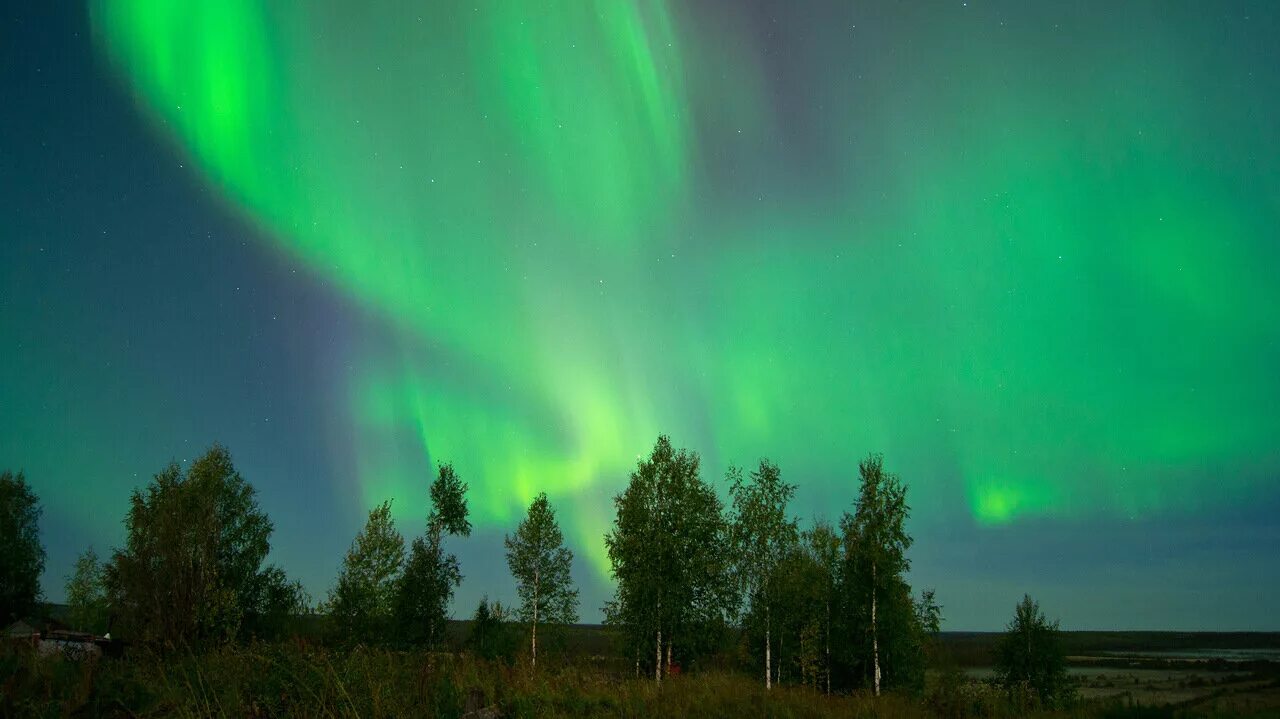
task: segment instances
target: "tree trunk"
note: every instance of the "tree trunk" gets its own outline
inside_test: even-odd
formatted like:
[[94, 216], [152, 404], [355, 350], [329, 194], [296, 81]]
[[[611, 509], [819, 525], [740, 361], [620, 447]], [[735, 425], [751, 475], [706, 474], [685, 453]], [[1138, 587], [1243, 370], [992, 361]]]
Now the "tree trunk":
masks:
[[768, 607], [766, 604], [766, 646], [765, 659], [766, 681], [766, 688], [771, 690], [772, 684], [771, 651], [771, 615]]
[[876, 565], [873, 561], [872, 566], [872, 592], [871, 615], [873, 646], [874, 680], [874, 692], [877, 697], [880, 693], [881, 674], [878, 645], [877, 616], [877, 611]]
[[778, 654], [776, 664], [776, 681], [777, 685], [781, 686], [782, 680], [781, 670], [783, 665], [783, 641], [785, 634], [785, 626], [784, 629], [784, 633], [779, 636], [778, 649]]
[[539, 572], [535, 570], [534, 583], [533, 612], [533, 620], [531, 640], [531, 651], [532, 667], [536, 668], [537, 654], [537, 650], [536, 633], [538, 620], [539, 594]]
[[673, 637], [669, 635], [666, 645], [666, 673], [669, 677], [672, 663], [672, 651]]
[[831, 622], [830, 615], [830, 599], [828, 598], [825, 603], [826, 609], [826, 625], [825, 629], [826, 633], [825, 654], [825, 672], [826, 694], [830, 695], [831, 664], [830, 661], [830, 626]]
[[662, 635], [660, 625], [656, 632], [655, 657], [655, 682], [661, 682], [662, 658]]

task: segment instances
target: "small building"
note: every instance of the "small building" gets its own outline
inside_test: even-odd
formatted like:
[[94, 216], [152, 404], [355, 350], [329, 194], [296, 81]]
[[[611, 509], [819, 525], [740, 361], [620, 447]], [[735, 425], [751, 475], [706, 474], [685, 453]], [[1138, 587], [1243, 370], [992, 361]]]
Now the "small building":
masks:
[[48, 619], [42, 622], [31, 618], [25, 618], [14, 622], [4, 629], [3, 638], [7, 641], [28, 645], [36, 649], [40, 656], [60, 655], [77, 659], [100, 656], [103, 652], [98, 638], [91, 634], [71, 631], [62, 623], [52, 619]]
[[38, 642], [40, 637], [40, 631], [35, 625], [34, 620], [19, 619], [4, 629], [3, 636], [6, 640], [21, 641]]

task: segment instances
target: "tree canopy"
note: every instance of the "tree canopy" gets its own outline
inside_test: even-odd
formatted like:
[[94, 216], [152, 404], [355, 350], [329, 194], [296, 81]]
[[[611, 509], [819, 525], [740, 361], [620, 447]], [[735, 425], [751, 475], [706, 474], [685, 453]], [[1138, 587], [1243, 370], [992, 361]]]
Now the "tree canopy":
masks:
[[[623, 629], [628, 645], [660, 679], [663, 665], [672, 663], [673, 653], [683, 652], [685, 660], [695, 658], [707, 638], [722, 629], [735, 604], [728, 549], [729, 531], [720, 501], [711, 487], [701, 479], [698, 454], [683, 450], [675, 451], [666, 436], [660, 436], [649, 458], [640, 460], [627, 486], [614, 500], [617, 512], [612, 530], [604, 537], [614, 579], [618, 580], [614, 598], [605, 606], [606, 621]], [[640, 650], [647, 643], [653, 654]]]
[[1067, 697], [1070, 687], [1067, 681], [1065, 658], [1061, 645], [1059, 622], [1048, 620], [1037, 603], [1027, 594], [1015, 608], [1015, 614], [996, 650], [996, 672], [1000, 682], [1012, 694], [1031, 695], [1044, 704], [1052, 706]]
[[398, 629], [406, 641], [434, 646], [442, 640], [454, 591], [463, 580], [457, 556], [444, 550], [444, 540], [447, 535], [469, 536], [471, 529], [466, 494], [469, 487], [458, 476], [450, 463], [442, 463], [429, 489], [431, 505], [428, 511], [426, 535], [413, 540], [408, 560], [396, 588], [395, 613]]
[[521, 620], [531, 625], [531, 655], [533, 665], [537, 660], [537, 629], [540, 624], [569, 624], [577, 621], [578, 592], [571, 582], [570, 571], [573, 553], [563, 546], [563, 535], [545, 493], [540, 493], [531, 503], [526, 514], [513, 535], [507, 535], [504, 541], [508, 566], [515, 581], [520, 602], [518, 613]]
[[0, 476], [0, 620], [6, 624], [34, 612], [40, 597], [40, 577], [44, 570], [46, 554], [39, 537], [39, 525], [42, 509], [38, 499], [21, 472], [4, 471]]
[[905, 574], [911, 566], [906, 554], [913, 541], [905, 526], [910, 511], [906, 501], [906, 489], [896, 475], [885, 472], [881, 455], [871, 455], [859, 464], [859, 493], [852, 513], [846, 513], [841, 521], [844, 561], [842, 572], [842, 620], [844, 625], [841, 655], [853, 675], [864, 677], [877, 694], [883, 685], [918, 689], [923, 683], [916, 609]]
[[300, 587], [283, 582], [284, 573], [264, 566], [273, 525], [257, 505], [255, 489], [235, 470], [229, 450], [216, 444], [184, 470], [175, 462], [156, 475], [145, 489], [133, 491], [126, 521], [126, 546], [116, 550], [104, 573], [109, 600], [126, 631], [137, 638], [173, 643], [214, 639], [229, 639], [255, 630], [263, 617], [276, 611], [270, 604], [280, 598], [293, 605]]
[[461, 582], [462, 577], [459, 564], [455, 556], [444, 551], [440, 533], [414, 538], [404, 570], [397, 583], [394, 615], [401, 638], [410, 643], [434, 646], [443, 638], [450, 604], [454, 590]]
[[389, 631], [400, 571], [404, 562], [404, 539], [395, 528], [391, 512], [391, 501], [386, 501], [370, 511], [366, 524], [355, 538], [344, 559], [337, 581], [329, 596], [328, 609], [339, 630], [349, 638], [383, 638]]
[[104, 568], [96, 552], [90, 546], [77, 559], [72, 574], [67, 579], [65, 588], [68, 607], [68, 619], [71, 626], [77, 630], [97, 633], [105, 631], [107, 611], [107, 601], [104, 582]]
[[438, 468], [437, 476], [430, 486], [430, 496], [432, 504], [428, 517], [429, 531], [437, 531], [446, 535], [469, 536], [471, 531], [466, 495], [468, 487], [457, 475], [451, 463], [441, 463]]
[[742, 591], [750, 605], [751, 611], [764, 626], [764, 663], [766, 687], [771, 687], [773, 679], [772, 652], [772, 615], [779, 598], [780, 564], [795, 546], [798, 536], [796, 520], [787, 516], [787, 505], [794, 496], [795, 486], [783, 483], [778, 465], [763, 459], [745, 481], [740, 469], [731, 467], [728, 473], [733, 512], [730, 535], [734, 552], [736, 574]]

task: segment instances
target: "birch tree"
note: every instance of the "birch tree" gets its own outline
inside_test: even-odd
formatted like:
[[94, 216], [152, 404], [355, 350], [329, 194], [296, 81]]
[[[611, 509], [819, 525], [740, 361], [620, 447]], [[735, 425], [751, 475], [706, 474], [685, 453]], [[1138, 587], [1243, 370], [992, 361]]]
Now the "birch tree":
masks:
[[626, 489], [615, 497], [616, 514], [613, 528], [605, 537], [612, 575], [617, 582], [614, 598], [605, 605], [606, 622], [621, 628], [635, 650], [640, 650], [640, 643], [652, 641], [654, 678], [659, 682], [674, 660], [677, 637], [692, 654], [696, 639], [731, 612], [732, 596], [726, 550], [728, 531], [723, 515], [723, 507], [713, 489], [701, 479], [698, 454], [672, 448], [669, 438], [661, 435], [649, 457], [638, 462]]
[[1010, 694], [1033, 694], [1041, 703], [1051, 706], [1069, 696], [1071, 689], [1067, 679], [1065, 657], [1061, 644], [1059, 624], [1056, 620], [1050, 621], [1041, 610], [1039, 604], [1025, 594], [995, 651], [997, 679]]
[[381, 638], [389, 628], [400, 574], [404, 561], [404, 538], [395, 528], [391, 512], [391, 501], [386, 501], [371, 510], [364, 528], [358, 533], [346, 555], [335, 586], [330, 592], [327, 609], [343, 634], [352, 639], [361, 640]]
[[[845, 587], [854, 619], [855, 633], [866, 633], [873, 690], [879, 695], [884, 677], [882, 652], [885, 635], [882, 630], [887, 614], [896, 630], [890, 635], [895, 641], [909, 639], [915, 615], [910, 589], [903, 578], [910, 565], [905, 553], [913, 541], [904, 528], [909, 513], [904, 486], [896, 476], [884, 471], [881, 455], [871, 455], [859, 464], [860, 489], [853, 513], [845, 515], [841, 522], [845, 552]], [[853, 637], [855, 646], [863, 644]]]
[[833, 606], [837, 600], [837, 591], [841, 553], [841, 542], [830, 523], [818, 520], [809, 531], [805, 532], [802, 543], [806, 551], [820, 571], [821, 580], [818, 590], [822, 600], [821, 639], [823, 646], [823, 678], [826, 694], [830, 694], [832, 666], [831, 649], [831, 637], [833, 621]]
[[434, 647], [442, 640], [454, 591], [461, 584], [462, 576], [456, 556], [445, 551], [444, 543], [446, 536], [469, 536], [471, 529], [466, 494], [469, 487], [458, 476], [450, 463], [441, 463], [429, 490], [431, 505], [428, 513], [426, 535], [414, 539], [405, 569], [397, 584], [395, 604], [395, 615], [406, 640]]
[[573, 553], [563, 546], [563, 536], [545, 493], [540, 493], [529, 506], [526, 517], [520, 524], [514, 534], [505, 537], [506, 556], [509, 568], [517, 584], [517, 593], [521, 603], [517, 615], [531, 626], [530, 640], [531, 662], [536, 668], [537, 658], [537, 634], [539, 624], [570, 624], [577, 621], [578, 591], [572, 585], [570, 570]]
[[216, 444], [184, 469], [174, 463], [156, 475], [145, 488], [134, 490], [125, 520], [126, 543], [115, 551], [103, 574], [109, 602], [120, 622], [116, 631], [135, 639], [178, 643], [186, 641], [222, 641], [243, 637], [262, 626], [263, 614], [277, 595], [263, 592], [280, 584], [284, 573], [265, 564], [274, 525], [257, 504], [256, 491], [235, 469], [229, 450]]
[[787, 518], [787, 505], [794, 495], [795, 487], [782, 482], [779, 468], [765, 458], [745, 482], [740, 468], [731, 467], [728, 473], [733, 511], [731, 536], [736, 558], [736, 575], [754, 613], [763, 615], [765, 625], [764, 664], [766, 688], [771, 688], [773, 683], [772, 652], [772, 616], [777, 598], [776, 574], [780, 563], [787, 551], [795, 545], [797, 538], [796, 520]]

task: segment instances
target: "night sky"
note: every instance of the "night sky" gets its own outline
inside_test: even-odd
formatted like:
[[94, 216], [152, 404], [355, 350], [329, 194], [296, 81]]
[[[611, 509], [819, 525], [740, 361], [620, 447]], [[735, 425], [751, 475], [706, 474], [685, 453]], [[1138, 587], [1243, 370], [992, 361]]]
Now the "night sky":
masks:
[[877, 450], [910, 487], [913, 584], [937, 589], [948, 629], [999, 629], [1025, 591], [1069, 629], [1280, 629], [1273, 609], [1280, 582], [1280, 11], [1276, 2], [780, 2], [540, 1], [94, 0], [5, 4], [0, 29], [0, 468], [23, 469], [45, 503], [46, 595], [58, 601], [75, 555], [91, 544], [103, 555], [121, 541], [128, 494], [171, 460], [189, 461], [215, 440], [226, 444], [276, 525], [272, 557], [322, 599], [369, 507], [389, 497], [405, 534], [421, 532], [434, 462], [451, 461], [470, 486], [475, 535], [451, 542], [466, 575], [453, 614], [466, 617], [480, 596], [514, 599], [500, 544], [537, 491], [548, 492], [572, 549], [587, 622], [611, 593], [602, 538], [630, 469], [660, 432], [702, 455], [704, 473], [723, 492], [725, 467], [771, 457], [798, 488], [795, 515], [836, 520], [855, 497], [857, 459]]

